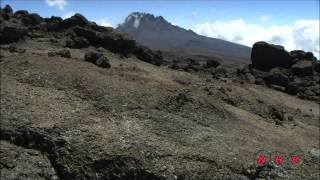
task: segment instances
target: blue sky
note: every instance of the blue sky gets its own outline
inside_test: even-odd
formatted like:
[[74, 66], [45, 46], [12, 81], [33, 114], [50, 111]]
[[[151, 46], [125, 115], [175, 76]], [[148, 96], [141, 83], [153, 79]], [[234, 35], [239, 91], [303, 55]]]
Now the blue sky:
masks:
[[[170, 22], [178, 25], [187, 29], [191, 29], [200, 34], [212, 37], [216, 37], [234, 42], [251, 46], [254, 41], [263, 40], [283, 45], [289, 49], [304, 48], [315, 53], [319, 53], [319, 14], [319, 0], [219, 0], [206, 1], [196, 0], [192, 1], [178, 0], [143, 0], [141, 1], [131, 0], [35, 0], [2, 0], [2, 6], [9, 4], [16, 10], [25, 9], [31, 12], [35, 12], [45, 17], [56, 16], [67, 17], [77, 12], [82, 14], [92, 21], [95, 21], [102, 25], [111, 26], [117, 26], [117, 24], [122, 23], [128, 14], [138, 11], [151, 13], [157, 16], [162, 16]], [[299, 35], [299, 38], [293, 37]]]
[[[202, 1], [196, 0], [192, 1], [174, 0], [176, 1], [164, 0], [145, 0], [141, 1], [129, 0], [65, 0], [67, 3], [62, 10], [55, 6], [49, 6], [45, 0], [3, 0], [2, 5], [6, 4], [10, 4], [15, 10], [20, 9], [26, 9], [31, 12], [35, 12], [47, 17], [53, 15], [60, 16], [64, 16], [69, 13], [80, 12], [91, 20], [108, 19], [111, 24], [116, 25], [122, 22], [129, 13], [136, 11], [141, 11], [163, 16], [169, 21], [180, 25], [186, 28], [193, 28], [197, 23], [201, 23], [218, 20], [224, 21], [241, 18], [246, 20], [247, 22], [260, 24], [265, 23], [277, 25], [288, 24], [292, 24], [295, 20], [302, 19], [319, 19], [319, 0], [264, 0], [234, 0], [224, 1], [220, 0], [214, 1]], [[273, 17], [268, 22], [264, 22], [259, 19], [263, 16]]]

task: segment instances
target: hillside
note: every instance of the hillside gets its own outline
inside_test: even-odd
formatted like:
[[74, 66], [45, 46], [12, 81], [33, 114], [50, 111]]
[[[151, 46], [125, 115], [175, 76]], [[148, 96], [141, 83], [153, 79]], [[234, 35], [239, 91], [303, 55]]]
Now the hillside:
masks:
[[[112, 179], [163, 180], [220, 179], [224, 180], [273, 179], [317, 179], [319, 175], [319, 107], [316, 92], [310, 95], [304, 92], [316, 87], [316, 80], [320, 73], [311, 68], [312, 73], [300, 78], [294, 73], [294, 79], [311, 82], [310, 86], [305, 85], [305, 91], [300, 90], [296, 95], [291, 95], [284, 91], [255, 83], [254, 76], [258, 79], [260, 74], [274, 76], [273, 72], [265, 72], [245, 67], [230, 66], [226, 67], [212, 60], [206, 61], [200, 64], [192, 58], [182, 62], [170, 61], [160, 53], [140, 46], [126, 35], [114, 29], [99, 26], [79, 14], [64, 20], [57, 17], [43, 18], [36, 14], [25, 11], [13, 11], [9, 5], [0, 11], [1, 63], [1, 94], [0, 179]], [[292, 167], [288, 158], [286, 166], [278, 166], [270, 161], [263, 165], [257, 164], [257, 154], [263, 150], [273, 155], [281, 154], [287, 158], [297, 154], [304, 160], [296, 167]], [[274, 83], [267, 78], [262, 80], [270, 84]], [[255, 49], [261, 48], [263, 44], [256, 44]], [[258, 67], [260, 61], [256, 61], [253, 65]], [[291, 70], [287, 70], [287, 74], [291, 75]]]

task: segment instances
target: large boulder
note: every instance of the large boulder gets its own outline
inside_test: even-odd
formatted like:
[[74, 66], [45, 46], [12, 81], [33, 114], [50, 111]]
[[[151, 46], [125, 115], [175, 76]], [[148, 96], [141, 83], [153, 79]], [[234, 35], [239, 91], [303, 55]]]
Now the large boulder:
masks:
[[287, 51], [281, 46], [271, 44], [264, 42], [258, 42], [253, 45], [251, 56], [252, 64], [253, 69], [254, 68], [264, 70], [268, 70], [273, 68], [276, 67], [290, 68], [290, 67], [293, 63], [293, 59]]
[[23, 17], [28, 15], [30, 13], [26, 10], [19, 10], [14, 13], [14, 17], [17, 18]]
[[299, 61], [293, 65], [292, 64], [291, 70], [292, 68], [292, 73], [297, 76], [303, 77], [308, 76], [312, 76], [313, 74], [313, 62], [311, 61], [301, 60]]
[[5, 19], [10, 19], [13, 15], [13, 10], [10, 5], [6, 5], [2, 10], [1, 8], [1, 16]]
[[162, 55], [160, 51], [153, 51], [145, 47], [138, 47], [135, 53], [136, 57], [143, 61], [159, 66], [164, 62], [163, 59]]
[[53, 31], [63, 31], [69, 28], [77, 26], [81, 26], [81, 27], [85, 26], [89, 24], [89, 22], [85, 17], [78, 13], [73, 16], [69, 18], [63, 20], [56, 23], [50, 23], [50, 27], [49, 25], [48, 30]]
[[71, 29], [72, 30], [71, 33], [72, 31], [72, 36], [76, 37], [81, 36], [79, 37], [84, 37], [88, 40], [94, 45], [94, 44], [98, 44], [102, 43], [102, 39], [99, 39], [99, 38], [96, 31], [92, 30], [88, 28], [84, 28], [79, 26], [76, 26]]
[[216, 60], [212, 59], [211, 60], [207, 60], [206, 63], [205, 67], [208, 68], [214, 67], [215, 68], [219, 66], [220, 64], [221, 63]]
[[52, 25], [55, 24], [57, 24], [63, 21], [64, 20], [60, 17], [52, 16], [49, 18], [44, 18], [45, 22]]
[[108, 59], [101, 53], [93, 51], [89, 51], [85, 53], [84, 60], [88, 62], [90, 62], [97, 65], [98, 66], [104, 68], [110, 68], [111, 66]]
[[320, 74], [320, 61], [315, 61], [314, 64], [314, 70], [318, 73]]
[[271, 71], [264, 77], [263, 78], [264, 80], [267, 84], [272, 85], [276, 85], [280, 86], [285, 87], [287, 86], [289, 82], [289, 78], [284, 72], [280, 71]]
[[290, 56], [291, 54], [292, 58], [302, 60], [300, 59], [306, 60], [310, 60], [310, 61], [315, 59], [315, 58], [312, 52], [307, 52], [300, 50], [292, 50], [294, 51], [290, 51]]
[[28, 26], [32, 25], [32, 26], [40, 24], [42, 21], [43, 23], [43, 18], [39, 15], [36, 13], [32, 13], [25, 16], [22, 16], [21, 19], [22, 23], [26, 26]]
[[19, 24], [9, 22], [5, 22], [4, 24], [3, 22], [0, 28], [0, 43], [2, 44], [15, 42], [24, 37], [28, 33], [28, 29], [25, 27]]
[[71, 58], [71, 55], [70, 50], [66, 49], [60, 49], [62, 50], [48, 52], [48, 56], [51, 57], [56, 56], [60, 56], [66, 58]]
[[82, 37], [73, 37], [71, 38], [66, 40], [66, 47], [73, 48], [85, 48], [89, 46], [90, 44], [88, 40], [86, 38]]
[[131, 54], [135, 52], [137, 52], [141, 55], [143, 55], [139, 49], [137, 51], [136, 47], [136, 43], [134, 40], [130, 39], [124, 35], [112, 29], [106, 29], [102, 28], [106, 31], [99, 30], [101, 31], [97, 31], [89, 28], [90, 27], [84, 27], [76, 26], [70, 29], [73, 32], [70, 34], [74, 37], [83, 37], [87, 39], [91, 45], [95, 46], [96, 47], [102, 47], [116, 53], [119, 53], [124, 55]]

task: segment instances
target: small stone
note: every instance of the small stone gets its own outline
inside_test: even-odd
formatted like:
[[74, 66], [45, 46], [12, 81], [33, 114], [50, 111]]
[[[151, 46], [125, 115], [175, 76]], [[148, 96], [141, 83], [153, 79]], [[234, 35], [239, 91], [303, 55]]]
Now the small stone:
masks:
[[314, 148], [312, 148], [309, 153], [312, 157], [316, 158], [320, 158], [320, 149]]

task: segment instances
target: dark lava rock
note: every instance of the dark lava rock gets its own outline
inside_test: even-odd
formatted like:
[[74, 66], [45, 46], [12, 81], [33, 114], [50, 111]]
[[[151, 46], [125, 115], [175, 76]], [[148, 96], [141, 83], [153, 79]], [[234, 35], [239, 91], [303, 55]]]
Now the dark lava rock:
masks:
[[95, 64], [100, 67], [105, 68], [110, 68], [111, 66], [108, 59], [104, 56], [102, 56], [96, 60]]
[[272, 84], [271, 83], [270, 88], [272, 88], [279, 91], [285, 92], [286, 88], [285, 87]]
[[95, 63], [96, 61], [97, 60], [104, 55], [101, 53], [96, 52], [92, 51], [88, 51], [90, 52], [86, 52], [85, 55], [84, 60], [88, 62]]
[[71, 58], [71, 54], [69, 50], [67, 49], [63, 49], [61, 50], [56, 52], [56, 54], [62, 56], [60, 57]]
[[53, 179], [58, 179], [57, 175], [49, 159], [44, 154], [37, 150], [25, 148], [12, 144], [7, 141], [0, 141], [0, 162], [1, 160], [0, 167], [0, 179], [12, 180], [15, 179], [32, 179], [43, 180], [50, 179], [55, 180]]
[[89, 24], [89, 22], [85, 17], [78, 13], [73, 16], [64, 20], [60, 21], [60, 18], [58, 21], [54, 21], [58, 23], [55, 23], [51, 22], [49, 28], [48, 26], [48, 30], [53, 31], [62, 31], [72, 27], [79, 26], [85, 26]]
[[188, 65], [185, 63], [177, 62], [173, 62], [169, 67], [169, 68], [177, 70], [187, 70], [188, 69]]
[[24, 49], [18, 48], [14, 46], [10, 45], [9, 48], [9, 52], [14, 53], [24, 53], [27, 51]]
[[29, 14], [29, 12], [25, 10], [22, 10], [15, 12], [14, 17], [19, 20], [24, 24], [22, 25], [29, 26], [34, 26], [40, 24], [42, 21], [43, 23], [43, 18], [39, 15], [37, 13], [33, 13]]
[[48, 52], [48, 56], [51, 57], [56, 56], [60, 56], [66, 58], [71, 58], [71, 54], [69, 50], [67, 49], [63, 49], [58, 51], [52, 52]]
[[263, 70], [268, 70], [277, 67], [289, 68], [293, 63], [293, 59], [290, 55], [284, 48], [284, 47], [276, 45], [265, 43], [267, 42], [258, 42], [253, 45], [251, 56], [252, 63], [252, 67]]
[[7, 5], [2, 9], [0, 9], [0, 13], [1, 17], [5, 19], [9, 19], [12, 18], [13, 14], [13, 10], [12, 10], [11, 6]]
[[247, 73], [244, 75], [246, 80], [247, 80], [251, 83], [255, 83], [256, 79], [251, 73]]
[[2, 10], [1, 8], [1, 16], [6, 19], [10, 19], [13, 15], [13, 10], [10, 5], [6, 5]]
[[289, 79], [287, 75], [280, 71], [274, 71], [276, 72], [270, 72], [266, 77], [265, 75], [264, 80], [267, 84], [271, 84], [285, 87], [288, 85], [289, 81]]
[[28, 33], [28, 29], [25, 27], [19, 24], [12, 23], [8, 22], [4, 23], [3, 22], [0, 28], [0, 44], [7, 43], [15, 42], [24, 37]]
[[[99, 36], [98, 38], [96, 31], [86, 28], [80, 27], [81, 26], [77, 26], [73, 28], [72, 27], [72, 31], [78, 36], [82, 36], [85, 37], [90, 40], [93, 41], [98, 40]], [[93, 43], [94, 45], [94, 42]]]
[[92, 51], [88, 51], [90, 52], [86, 52], [84, 58], [85, 61], [90, 62], [97, 65], [98, 66], [104, 68], [110, 68], [111, 66], [108, 59], [101, 53]]
[[26, 16], [30, 13], [26, 10], [19, 10], [15, 12], [14, 15], [16, 18], [22, 17], [25, 16]]
[[[142, 57], [149, 56], [146, 54], [151, 54], [147, 50], [139, 48], [136, 47], [136, 44], [134, 40], [130, 39], [123, 34], [119, 33], [112, 29], [106, 28], [102, 28], [98, 31], [93, 30], [86, 27], [75, 26], [75, 27], [71, 29], [72, 31], [73, 36], [84, 37], [90, 42], [90, 44], [96, 47], [102, 47], [116, 53], [119, 53], [123, 55], [126, 55], [134, 53], [139, 54], [141, 58]], [[142, 52], [146, 52], [147, 53], [142, 53]], [[147, 59], [143, 59], [141, 60], [145, 60]]]
[[163, 59], [162, 55], [160, 51], [153, 51], [148, 48], [144, 47], [138, 47], [136, 52], [135, 53], [136, 56], [143, 61], [159, 66], [164, 62]]
[[314, 64], [314, 70], [318, 73], [320, 74], [320, 61], [315, 61]]
[[312, 52], [307, 52], [300, 50], [294, 50], [290, 52], [290, 55], [295, 59], [300, 59], [309, 60], [313, 60], [314, 58], [314, 56]]
[[256, 78], [255, 83], [255, 84], [260, 85], [265, 85], [265, 83], [263, 79], [261, 78]]
[[196, 60], [191, 58], [188, 58], [185, 60], [187, 64], [192, 66], [196, 66], [200, 65], [199, 61]]
[[216, 68], [214, 72], [216, 74], [226, 74], [227, 73], [227, 69], [223, 67], [218, 67], [220, 68]]
[[313, 74], [313, 62], [311, 61], [306, 61], [303, 60], [299, 61], [291, 67], [292, 71], [293, 74], [301, 77], [308, 76], [312, 76]]
[[219, 66], [220, 64], [221, 63], [215, 60], [207, 60], [206, 63], [206, 67], [209, 68], [214, 67], [215, 68]]
[[13, 14], [13, 10], [10, 5], [6, 5], [3, 9], [3, 11], [4, 13]]
[[63, 21], [64, 20], [60, 17], [52, 16], [50, 18], [46, 18], [44, 19], [46, 23], [51, 24], [57, 24]]
[[39, 15], [35, 13], [30, 13], [32, 14], [29, 14], [25, 16], [21, 17], [21, 20], [24, 25], [27, 26], [34, 25], [32, 26], [36, 25], [41, 24], [39, 23], [43, 22], [43, 18]]
[[86, 38], [82, 37], [74, 37], [71, 39], [67, 39], [66, 42], [66, 47], [75, 48], [85, 48], [89, 46], [90, 44], [88, 40]]
[[294, 82], [290, 82], [287, 86], [286, 88], [286, 92], [289, 94], [296, 95], [299, 91], [299, 84], [298, 84]]
[[271, 117], [277, 119], [281, 121], [285, 120], [285, 112], [281, 109], [273, 107], [270, 109], [270, 113]]

